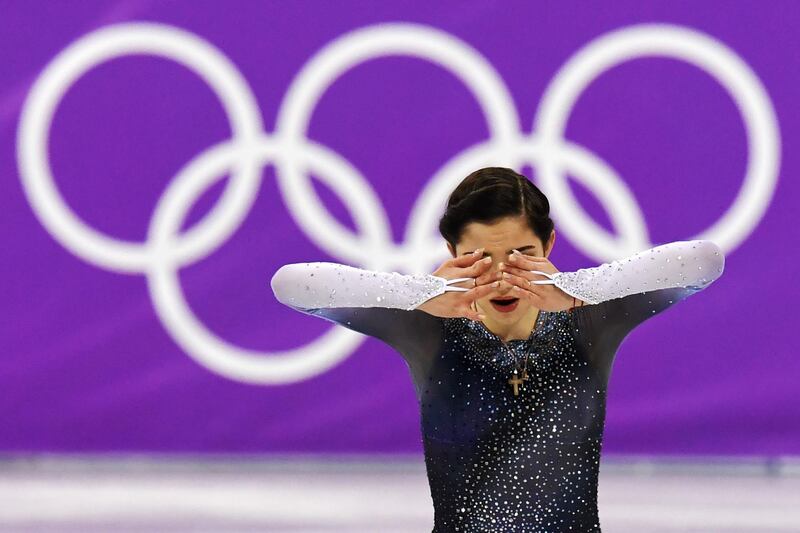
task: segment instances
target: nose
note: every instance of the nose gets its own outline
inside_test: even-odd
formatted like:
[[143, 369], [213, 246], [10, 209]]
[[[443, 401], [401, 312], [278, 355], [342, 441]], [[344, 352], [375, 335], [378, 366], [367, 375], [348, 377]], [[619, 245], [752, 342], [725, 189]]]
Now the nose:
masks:
[[500, 274], [505, 270], [501, 270], [501, 265], [503, 266], [507, 265], [506, 261], [500, 261], [496, 263], [493, 263], [491, 271], [497, 277], [495, 278], [501, 281], [500, 286], [496, 290], [497, 295], [500, 297], [508, 296], [514, 286], [507, 280], [503, 281], [503, 279]]
[[498, 297], [508, 297], [511, 290], [511, 286], [506, 283], [503, 283], [499, 289], [498, 287]]
[[488, 272], [489, 272], [493, 280], [501, 281], [501, 285], [498, 290], [502, 289], [503, 286], [507, 285], [507, 282], [503, 282], [503, 278], [502, 274], [503, 270], [501, 270], [500, 265], [502, 263], [493, 263], [491, 267]]

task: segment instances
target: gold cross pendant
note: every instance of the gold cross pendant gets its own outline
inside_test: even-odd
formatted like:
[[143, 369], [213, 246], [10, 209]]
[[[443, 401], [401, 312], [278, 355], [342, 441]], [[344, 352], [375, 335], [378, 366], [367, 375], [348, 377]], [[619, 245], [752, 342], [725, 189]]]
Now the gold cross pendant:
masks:
[[522, 380], [529, 380], [529, 376], [526, 369], [523, 370]]
[[518, 387], [523, 384], [523, 379], [520, 379], [516, 374], [516, 370], [513, 377], [508, 380], [508, 383], [512, 385], [514, 390], [514, 395], [518, 397], [519, 391]]

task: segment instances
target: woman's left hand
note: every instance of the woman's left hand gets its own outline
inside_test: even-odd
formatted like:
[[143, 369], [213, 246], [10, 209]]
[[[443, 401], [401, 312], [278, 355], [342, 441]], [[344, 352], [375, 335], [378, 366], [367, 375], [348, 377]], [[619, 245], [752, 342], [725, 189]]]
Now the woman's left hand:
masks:
[[571, 308], [579, 301], [573, 302], [573, 297], [563, 291], [554, 284], [534, 284], [530, 281], [547, 280], [547, 276], [530, 272], [536, 270], [552, 275], [560, 271], [545, 257], [532, 256], [520, 253], [513, 253], [509, 255], [509, 261], [504, 263], [501, 268], [504, 281], [514, 286], [509, 294], [525, 299], [537, 308], [546, 311], [563, 311]]

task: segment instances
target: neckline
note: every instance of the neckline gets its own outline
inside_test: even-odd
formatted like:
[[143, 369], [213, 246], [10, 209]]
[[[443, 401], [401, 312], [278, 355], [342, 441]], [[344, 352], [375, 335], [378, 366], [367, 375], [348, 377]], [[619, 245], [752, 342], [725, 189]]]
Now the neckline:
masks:
[[512, 339], [508, 341], [502, 340], [498, 335], [491, 331], [480, 321], [476, 321], [480, 328], [489, 336], [503, 344], [508, 345], [512, 343], [521, 343], [530, 342], [539, 333], [544, 316], [544, 315], [550, 313], [540, 309], [537, 316], [534, 326], [527, 339]]

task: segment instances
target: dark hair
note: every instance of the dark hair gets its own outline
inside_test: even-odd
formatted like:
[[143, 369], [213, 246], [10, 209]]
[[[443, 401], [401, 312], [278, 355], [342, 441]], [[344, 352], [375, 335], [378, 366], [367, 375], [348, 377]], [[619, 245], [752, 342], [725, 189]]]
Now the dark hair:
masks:
[[455, 250], [465, 226], [471, 222], [491, 223], [505, 217], [524, 216], [530, 228], [546, 247], [555, 223], [549, 217], [550, 207], [548, 199], [529, 179], [509, 168], [499, 167], [486, 167], [472, 173], [462, 180], [449, 197], [446, 210], [439, 223], [439, 231], [444, 238]]

